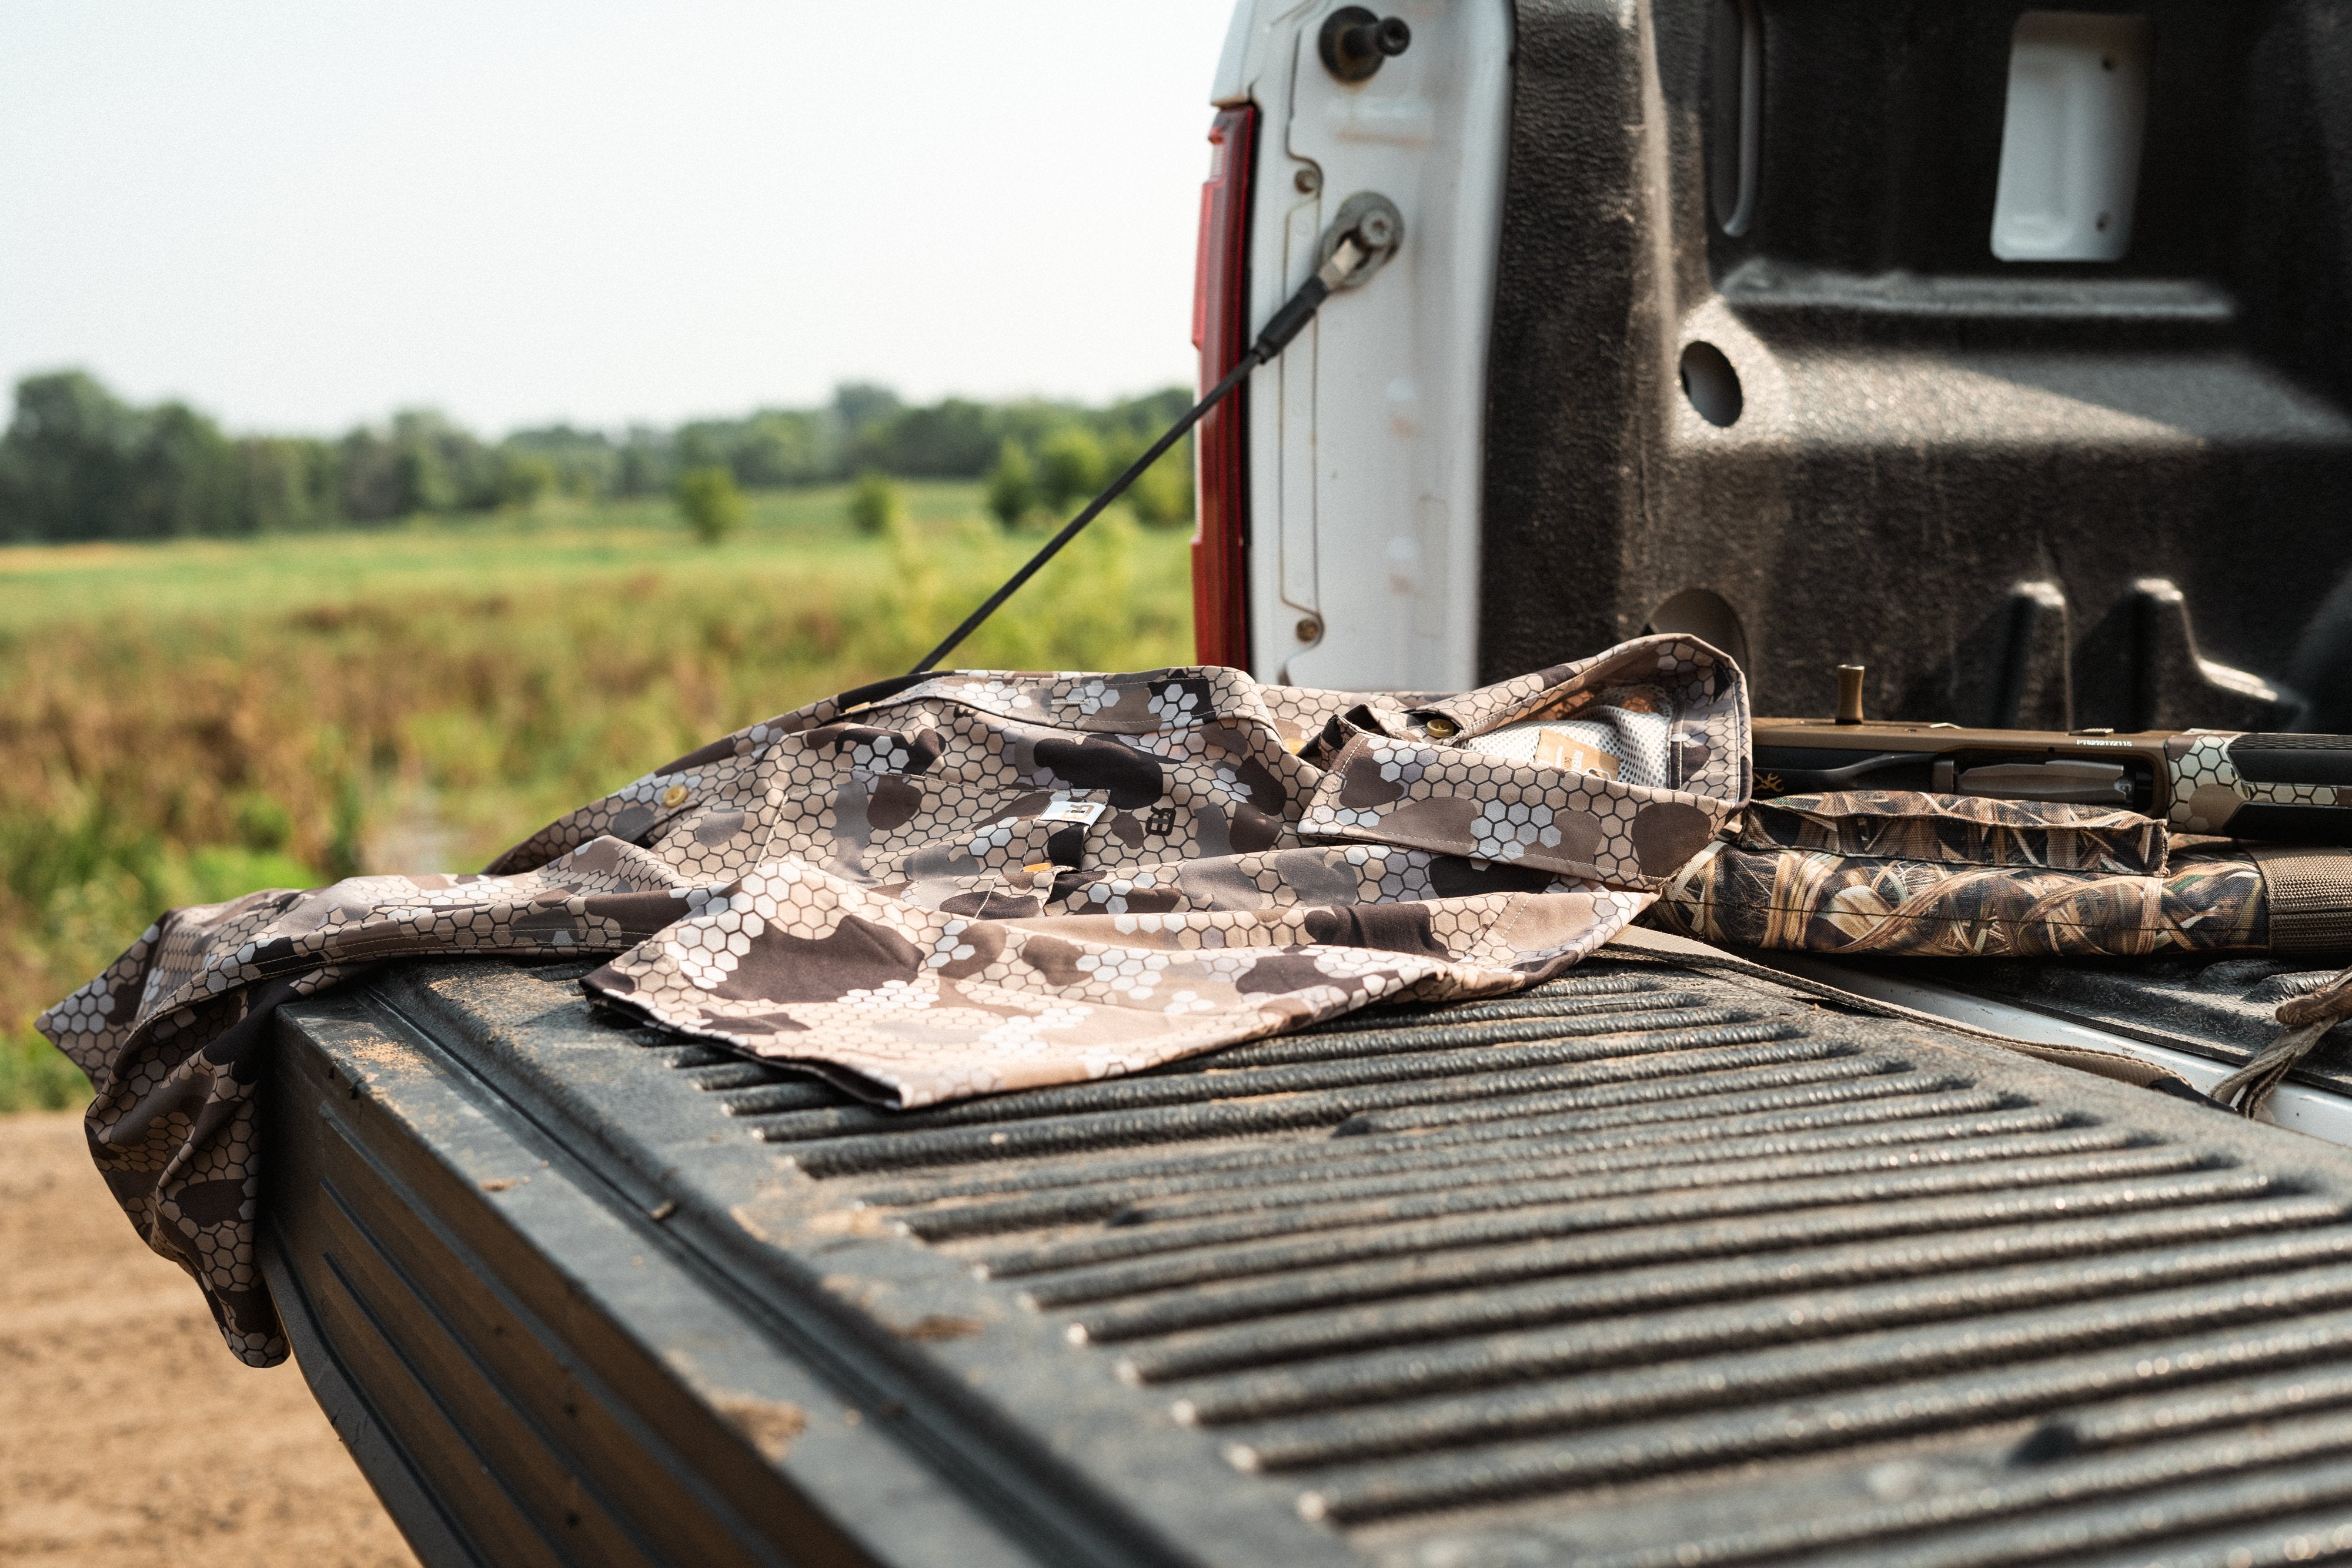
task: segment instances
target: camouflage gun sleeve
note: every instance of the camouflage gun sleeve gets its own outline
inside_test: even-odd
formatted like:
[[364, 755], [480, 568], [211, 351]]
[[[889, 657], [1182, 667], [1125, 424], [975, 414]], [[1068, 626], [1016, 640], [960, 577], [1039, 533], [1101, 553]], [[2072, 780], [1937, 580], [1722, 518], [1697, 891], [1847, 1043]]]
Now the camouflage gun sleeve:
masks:
[[2120, 957], [2179, 952], [2268, 952], [2273, 943], [2271, 903], [2261, 855], [2230, 841], [2168, 839], [2160, 824], [2132, 813], [2104, 809], [1884, 791], [1790, 797], [1751, 806], [1736, 835], [1714, 842], [1667, 882], [1653, 919], [1683, 934], [1735, 946], [1854, 955], [1974, 957]]

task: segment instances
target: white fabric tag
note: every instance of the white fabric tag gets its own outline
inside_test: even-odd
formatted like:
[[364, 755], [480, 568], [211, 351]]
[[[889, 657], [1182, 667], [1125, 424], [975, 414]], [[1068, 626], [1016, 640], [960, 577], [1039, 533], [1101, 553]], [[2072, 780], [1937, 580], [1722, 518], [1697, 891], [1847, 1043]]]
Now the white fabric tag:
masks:
[[1523, 720], [1464, 742], [1465, 748], [1509, 759], [1614, 779], [1621, 776], [1622, 759], [1605, 747], [1612, 737], [1603, 727], [1590, 723], [1572, 724]]
[[1034, 820], [1042, 822], [1071, 822], [1089, 826], [1098, 820], [1107, 809], [1105, 803], [1065, 800], [1055, 801], [1039, 812]]

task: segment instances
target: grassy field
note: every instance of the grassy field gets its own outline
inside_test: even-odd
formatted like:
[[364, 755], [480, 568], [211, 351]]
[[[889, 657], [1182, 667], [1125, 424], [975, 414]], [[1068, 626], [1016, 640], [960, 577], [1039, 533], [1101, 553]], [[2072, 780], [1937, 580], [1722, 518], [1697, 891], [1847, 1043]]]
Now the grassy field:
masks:
[[[876, 538], [849, 528], [844, 488], [757, 494], [743, 533], [716, 547], [692, 544], [667, 503], [549, 504], [523, 516], [414, 521], [387, 528], [216, 543], [0, 549], [0, 1109], [64, 1105], [84, 1091], [78, 1075], [29, 1031], [33, 1015], [104, 965], [163, 908], [371, 870], [474, 868], [550, 818], [718, 735], [833, 691], [904, 670], [1040, 541], [983, 520], [975, 485], [908, 485], [904, 523]], [[1139, 668], [1192, 657], [1184, 533], [1141, 529], [1115, 508], [978, 634], [957, 662], [988, 667]]]

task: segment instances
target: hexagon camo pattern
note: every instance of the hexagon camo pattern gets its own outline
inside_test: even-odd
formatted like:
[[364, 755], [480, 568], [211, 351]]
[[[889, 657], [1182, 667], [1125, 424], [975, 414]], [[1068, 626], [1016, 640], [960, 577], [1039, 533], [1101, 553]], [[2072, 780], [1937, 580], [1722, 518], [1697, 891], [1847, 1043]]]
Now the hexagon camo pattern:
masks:
[[2241, 804], [2260, 803], [2331, 807], [2352, 805], [2352, 793], [2336, 786], [2251, 781], [2243, 778], [2229, 755], [2229, 746], [2242, 737], [2235, 732], [2188, 732], [2175, 735], [2166, 742], [2171, 796], [2166, 821], [2178, 831], [2217, 834], [2227, 832], [2230, 817]]
[[[362, 876], [310, 893], [273, 892], [173, 913], [39, 1024], [94, 1080], [89, 1131], [100, 1168], [149, 1244], [197, 1278], [233, 1350], [257, 1365], [282, 1359], [286, 1344], [253, 1254], [261, 1160], [251, 1092], [274, 1008], [397, 955], [614, 953], [583, 986], [614, 1009], [753, 1055], [808, 1066], [892, 1105], [1111, 1075], [1380, 1002], [1495, 993], [1545, 979], [1615, 935], [1746, 800], [1748, 748], [1744, 688], [1728, 661], [1685, 638], [1653, 637], [1464, 696], [1339, 693], [1264, 686], [1232, 669], [1182, 668], [1133, 674], [955, 673], [888, 682], [820, 702], [719, 740], [548, 826], [476, 876]], [[1671, 787], [1643, 789], [1472, 754], [1447, 744], [1506, 722], [1608, 710], [1668, 716]]]

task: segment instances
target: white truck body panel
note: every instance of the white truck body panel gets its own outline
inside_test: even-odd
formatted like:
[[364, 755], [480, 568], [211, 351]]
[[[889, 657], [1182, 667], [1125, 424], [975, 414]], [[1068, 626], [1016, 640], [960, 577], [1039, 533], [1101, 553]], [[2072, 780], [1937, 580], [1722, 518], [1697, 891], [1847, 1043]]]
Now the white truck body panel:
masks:
[[1380, 8], [1412, 26], [1412, 47], [1360, 85], [1338, 81], [1318, 60], [1317, 33], [1337, 1], [1244, 0], [1234, 18], [1214, 91], [1217, 103], [1255, 102], [1260, 111], [1249, 249], [1253, 332], [1314, 269], [1320, 234], [1349, 194], [1374, 191], [1394, 202], [1404, 218], [1403, 248], [1372, 278], [1333, 298], [1278, 361], [1255, 373], [1249, 388], [1250, 590], [1253, 662], [1258, 676], [1307, 685], [1436, 690], [1475, 685], [1484, 399], [1507, 124], [1512, 16], [1507, 0], [1403, 0]]

